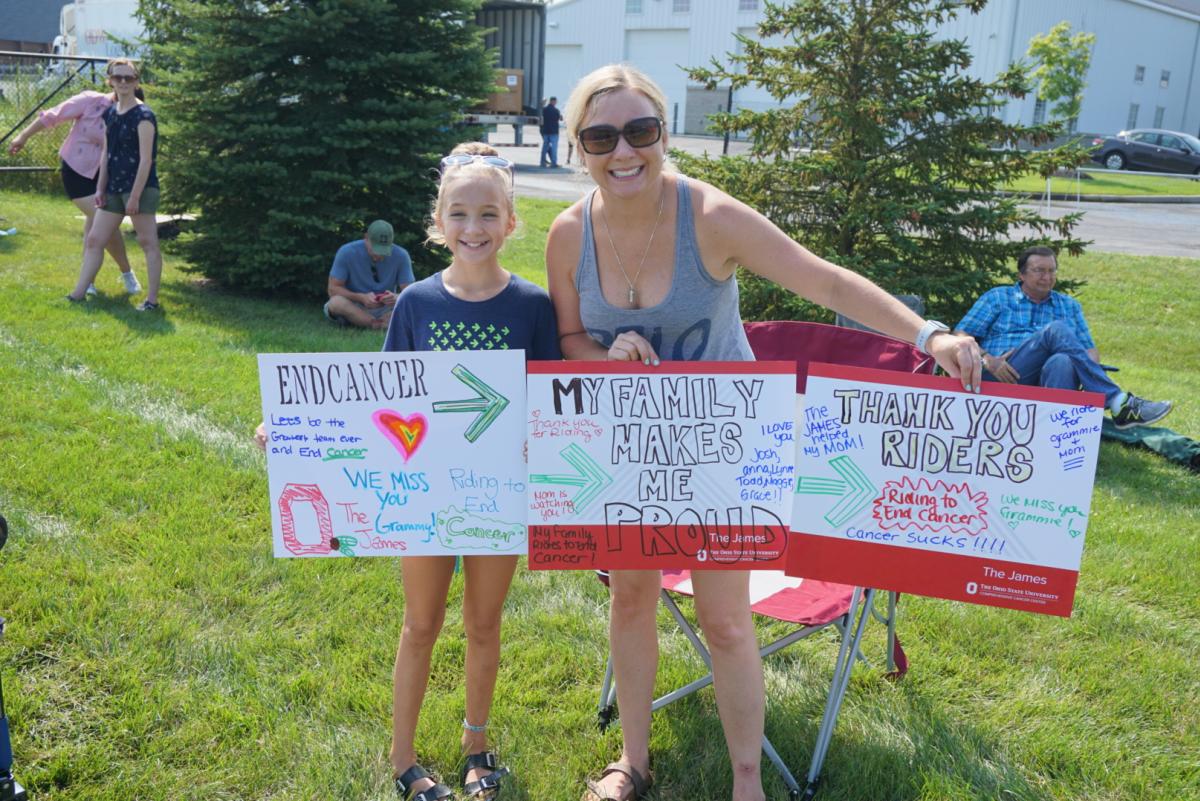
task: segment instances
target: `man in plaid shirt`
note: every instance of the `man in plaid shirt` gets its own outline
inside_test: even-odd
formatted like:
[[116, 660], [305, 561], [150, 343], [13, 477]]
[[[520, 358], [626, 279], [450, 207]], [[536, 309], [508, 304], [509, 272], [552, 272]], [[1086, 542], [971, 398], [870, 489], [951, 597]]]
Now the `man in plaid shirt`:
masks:
[[1079, 303], [1066, 295], [1053, 291], [1057, 273], [1056, 255], [1050, 248], [1039, 246], [1025, 250], [1018, 259], [1019, 281], [1013, 286], [998, 287], [984, 293], [955, 328], [978, 339], [983, 352], [984, 379], [1026, 385], [1097, 392], [1103, 394], [1116, 426], [1121, 429], [1156, 423], [1170, 412], [1172, 403], [1146, 400], [1124, 391], [1109, 378], [1102, 365]]

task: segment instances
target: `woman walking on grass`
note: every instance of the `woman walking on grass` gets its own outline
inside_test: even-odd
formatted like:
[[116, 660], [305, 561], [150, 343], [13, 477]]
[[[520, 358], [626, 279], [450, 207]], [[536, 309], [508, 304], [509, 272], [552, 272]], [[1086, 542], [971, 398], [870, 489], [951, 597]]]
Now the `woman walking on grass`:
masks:
[[[89, 90], [79, 93], [49, 110], [44, 111], [12, 140], [8, 149], [9, 155], [15, 155], [21, 151], [31, 137], [41, 131], [50, 129], [68, 121], [74, 122], [59, 151], [61, 180], [67, 196], [85, 217], [83, 231], [85, 240], [92, 226], [96, 211], [94, 200], [97, 187], [97, 178], [103, 158], [103, 145], [105, 133], [104, 114], [117, 99], [115, 92], [111, 95]], [[120, 231], [115, 229], [103, 247], [118, 265], [125, 290], [134, 295], [142, 289], [132, 270]], [[88, 284], [87, 294], [96, 294], [95, 284]], [[140, 88], [135, 90], [139, 99], [142, 97]]]
[[[636, 361], [657, 365], [660, 360], [753, 360], [741, 323], [735, 272], [739, 264], [802, 296], [921, 347], [970, 390], [980, 382], [979, 349], [971, 339], [948, 334], [940, 323], [926, 322], [864, 278], [819, 258], [792, 240], [759, 213], [712, 186], [669, 171], [667, 163], [666, 100], [658, 86], [629, 65], [609, 65], [581, 79], [567, 105], [567, 128], [597, 189], [558, 216], [547, 239], [548, 283], [560, 326], [562, 350], [566, 359]], [[717, 705], [733, 770], [732, 798], [736, 801], [764, 801], [760, 767], [765, 712], [762, 669], [750, 611], [748, 571], [693, 571], [697, 614], [711, 653]], [[649, 744], [651, 705], [658, 655], [655, 615], [661, 580], [659, 571], [611, 571], [610, 643], [622, 726], [622, 756], [587, 785], [586, 801], [642, 798], [651, 784]]]
[[139, 73], [133, 62], [127, 59], [109, 61], [107, 72], [116, 100], [103, 114], [105, 133], [94, 201], [95, 218], [87, 235], [79, 279], [74, 289], [66, 298], [73, 302], [82, 301], [102, 262], [105, 245], [117, 232], [123, 217], [130, 217], [147, 262], [148, 289], [145, 301], [136, 308], [140, 311], [155, 311], [159, 309], [158, 294], [162, 268], [155, 215], [159, 197], [156, 163], [158, 137], [156, 116], [137, 96]]

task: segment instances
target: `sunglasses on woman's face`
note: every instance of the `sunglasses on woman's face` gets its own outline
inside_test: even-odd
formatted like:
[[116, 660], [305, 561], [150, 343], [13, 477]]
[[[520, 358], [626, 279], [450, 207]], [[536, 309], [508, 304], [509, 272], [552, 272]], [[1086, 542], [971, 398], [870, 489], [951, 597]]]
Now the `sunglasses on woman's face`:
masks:
[[119, 83], [132, 83], [138, 81], [138, 76], [130, 74], [112, 74], [108, 76], [112, 82]]
[[644, 148], [659, 142], [662, 135], [663, 121], [657, 117], [645, 117], [632, 120], [619, 129], [611, 125], [598, 125], [579, 130], [578, 137], [580, 146], [587, 154], [598, 155], [606, 154], [615, 150], [622, 136], [632, 148]]
[[514, 163], [499, 156], [476, 154], [453, 154], [442, 158], [440, 163], [442, 172], [451, 167], [465, 165], [477, 161], [501, 169], [508, 171], [511, 177], [514, 170]]

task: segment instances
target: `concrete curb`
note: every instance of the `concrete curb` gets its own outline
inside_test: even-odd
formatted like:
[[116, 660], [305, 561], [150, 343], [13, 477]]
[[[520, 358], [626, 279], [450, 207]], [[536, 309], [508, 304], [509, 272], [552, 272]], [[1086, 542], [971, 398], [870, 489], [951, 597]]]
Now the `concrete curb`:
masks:
[[[1061, 193], [1052, 193], [1049, 198], [1053, 201], [1075, 202], [1077, 198], [1080, 202], [1160, 204], [1200, 204], [1200, 195], [1189, 196], [1153, 195], [1094, 195], [1084, 194], [1077, 197], [1074, 193], [1067, 194]], [[1006, 197], [1013, 197], [1035, 201], [1045, 201], [1045, 193], [1037, 193], [1006, 191], [1001, 190], [996, 193]]]

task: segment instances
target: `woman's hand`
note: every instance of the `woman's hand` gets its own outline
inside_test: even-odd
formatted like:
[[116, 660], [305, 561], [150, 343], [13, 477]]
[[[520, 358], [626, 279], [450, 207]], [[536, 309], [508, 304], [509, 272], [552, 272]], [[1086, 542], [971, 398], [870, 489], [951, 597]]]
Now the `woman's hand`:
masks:
[[140, 201], [140, 195], [137, 193], [131, 193], [129, 198], [125, 205], [125, 213], [131, 217], [139, 213]]
[[254, 435], [254, 442], [259, 448], [265, 452], [267, 440], [267, 434], [264, 421], [257, 426]]
[[965, 390], [978, 393], [980, 389], [982, 366], [982, 355], [980, 347], [973, 337], [942, 332], [931, 336], [926, 345], [929, 352], [940, 366], [951, 376], [960, 379]]
[[608, 360], [619, 361], [641, 361], [647, 365], [659, 365], [659, 359], [650, 343], [641, 335], [631, 331], [626, 331], [617, 336], [608, 351]]
[[102, 190], [98, 189], [95, 194], [93, 200], [94, 206], [99, 209], [101, 209], [105, 206], [107, 198], [106, 197], [106, 193]]

